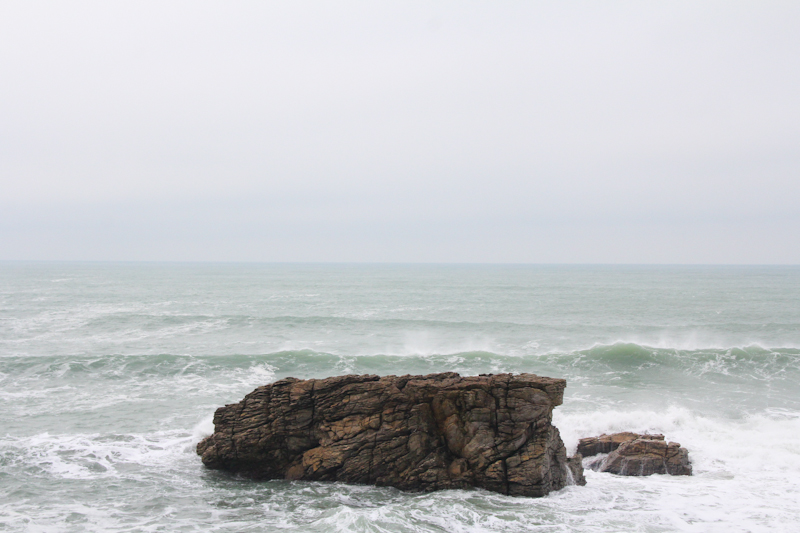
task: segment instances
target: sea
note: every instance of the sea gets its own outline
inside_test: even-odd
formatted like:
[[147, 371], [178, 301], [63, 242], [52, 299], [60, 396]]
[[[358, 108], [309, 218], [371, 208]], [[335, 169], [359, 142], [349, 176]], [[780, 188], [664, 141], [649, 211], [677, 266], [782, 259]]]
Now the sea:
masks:
[[[800, 532], [800, 266], [670, 266], [113, 263], [4, 262], [0, 264], [0, 530], [35, 532], [485, 532]], [[196, 442], [212, 432], [215, 408], [238, 401], [254, 388], [285, 377], [316, 378], [345, 374], [423, 374], [444, 371], [466, 374], [524, 372], [568, 380], [564, 403], [555, 409], [554, 420], [571, 454], [579, 438], [620, 431], [662, 433], [688, 449], [695, 475], [630, 477], [587, 471], [587, 486], [569, 486], [542, 498], [510, 497], [477, 489], [419, 493], [370, 486], [277, 480], [257, 482], [204, 468], [195, 452]]]

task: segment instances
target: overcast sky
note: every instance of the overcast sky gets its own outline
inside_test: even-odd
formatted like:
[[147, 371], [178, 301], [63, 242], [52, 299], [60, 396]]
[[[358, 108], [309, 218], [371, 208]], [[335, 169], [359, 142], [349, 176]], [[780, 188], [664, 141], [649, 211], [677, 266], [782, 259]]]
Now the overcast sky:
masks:
[[38, 2], [29, 0], [0, 2], [0, 259], [599, 263], [800, 263], [800, 2], [465, 2], [297, 2]]

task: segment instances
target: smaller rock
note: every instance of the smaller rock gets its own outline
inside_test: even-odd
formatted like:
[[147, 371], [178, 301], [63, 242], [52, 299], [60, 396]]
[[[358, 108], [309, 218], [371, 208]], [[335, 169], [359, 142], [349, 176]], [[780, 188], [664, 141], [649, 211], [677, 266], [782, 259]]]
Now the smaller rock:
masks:
[[663, 435], [643, 435], [632, 433], [619, 433], [612, 435], [603, 435], [593, 438], [581, 439], [578, 449], [581, 453], [596, 455], [607, 454], [592, 461], [587, 467], [597, 471], [632, 476], [647, 476], [653, 474], [692, 475], [692, 467], [688, 457], [688, 451], [675, 442], [666, 442]]
[[583, 457], [590, 457], [602, 453], [609, 453], [615, 450], [622, 444], [640, 438], [645, 438], [653, 440], [664, 440], [664, 436], [659, 434], [650, 435], [648, 434], [641, 434], [630, 432], [622, 432], [609, 435], [603, 434], [597, 437], [592, 437], [580, 439], [577, 450]]
[[653, 439], [638, 438], [624, 443], [606, 457], [599, 465], [599, 471], [631, 476], [647, 476], [653, 474], [692, 475], [692, 468], [688, 458], [688, 451], [677, 443]]

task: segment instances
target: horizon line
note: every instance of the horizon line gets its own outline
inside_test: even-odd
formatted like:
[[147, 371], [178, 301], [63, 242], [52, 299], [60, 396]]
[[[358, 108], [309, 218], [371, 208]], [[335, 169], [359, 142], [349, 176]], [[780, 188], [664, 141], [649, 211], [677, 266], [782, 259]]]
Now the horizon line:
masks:
[[214, 264], [237, 265], [347, 265], [380, 266], [477, 266], [646, 266], [729, 267], [798, 267], [799, 263], [648, 263], [570, 262], [452, 262], [430, 261], [267, 261], [245, 260], [129, 260], [107, 259], [0, 259], [0, 263], [60, 263], [83, 264], [181, 264], [210, 265]]

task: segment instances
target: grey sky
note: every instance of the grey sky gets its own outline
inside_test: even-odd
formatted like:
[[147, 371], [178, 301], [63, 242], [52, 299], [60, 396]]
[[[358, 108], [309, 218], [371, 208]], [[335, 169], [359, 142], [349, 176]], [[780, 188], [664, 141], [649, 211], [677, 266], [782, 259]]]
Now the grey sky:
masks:
[[800, 263], [800, 4], [796, 2], [196, 2], [19, 2], [0, 3], [0, 259], [711, 263]]

